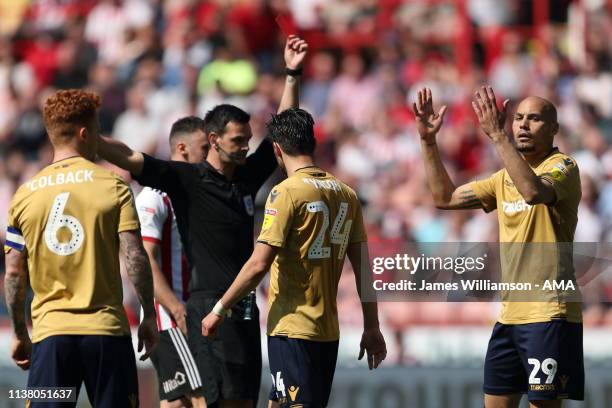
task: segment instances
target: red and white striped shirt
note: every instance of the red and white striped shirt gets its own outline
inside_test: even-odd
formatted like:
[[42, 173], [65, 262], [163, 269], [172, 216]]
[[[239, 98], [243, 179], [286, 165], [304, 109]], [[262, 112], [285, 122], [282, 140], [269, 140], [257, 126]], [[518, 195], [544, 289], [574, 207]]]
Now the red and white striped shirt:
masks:
[[[160, 246], [158, 262], [166, 281], [179, 300], [186, 301], [188, 297], [189, 269], [182, 245], [171, 201], [167, 195], [161, 191], [145, 187], [136, 198], [136, 205], [141, 225], [141, 232], [143, 240], [153, 242]], [[176, 327], [176, 324], [170, 312], [155, 300], [158, 329], [161, 331]]]

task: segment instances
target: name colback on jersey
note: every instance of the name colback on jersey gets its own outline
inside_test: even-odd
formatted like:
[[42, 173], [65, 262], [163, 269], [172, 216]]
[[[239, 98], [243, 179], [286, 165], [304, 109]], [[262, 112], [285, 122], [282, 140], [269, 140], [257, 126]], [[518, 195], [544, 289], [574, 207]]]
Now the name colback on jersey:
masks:
[[93, 170], [79, 169], [81, 170], [72, 171], [68, 170], [64, 172], [58, 172], [57, 174], [45, 175], [34, 178], [25, 184], [28, 189], [33, 192], [48, 187], [67, 185], [72, 184], [91, 183], [95, 182], [93, 176], [94, 172]]
[[336, 303], [337, 288], [347, 249], [350, 244], [367, 240], [362, 218], [361, 205], [354, 191], [330, 174], [316, 168], [306, 168], [298, 171], [274, 188], [268, 197], [259, 241], [278, 248], [278, 252], [271, 269], [269, 300], [268, 334], [318, 341], [333, 341], [339, 339], [339, 333]]
[[34, 292], [34, 298], [32, 303], [33, 341], [37, 342], [51, 335], [78, 334], [129, 335], [129, 328], [122, 303], [122, 288], [119, 267], [119, 233], [140, 228], [131, 191], [125, 182], [113, 173], [81, 157], [73, 157], [49, 165], [18, 189], [13, 198], [9, 211], [8, 228], [12, 238], [6, 241], [5, 251], [15, 250], [26, 251], [31, 285]]

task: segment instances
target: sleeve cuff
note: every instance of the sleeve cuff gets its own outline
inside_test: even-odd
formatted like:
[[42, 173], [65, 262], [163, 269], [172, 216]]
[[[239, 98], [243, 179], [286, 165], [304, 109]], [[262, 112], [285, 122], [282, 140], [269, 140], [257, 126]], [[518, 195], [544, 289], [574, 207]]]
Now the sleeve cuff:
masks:
[[280, 241], [276, 240], [272, 240], [262, 239], [260, 238], [256, 241], [259, 243], [267, 244], [268, 245], [279, 248], [283, 248], [284, 247], [284, 243]]
[[129, 221], [131, 222], [126, 222], [119, 225], [118, 232], [122, 232], [140, 229], [140, 226], [138, 221]]

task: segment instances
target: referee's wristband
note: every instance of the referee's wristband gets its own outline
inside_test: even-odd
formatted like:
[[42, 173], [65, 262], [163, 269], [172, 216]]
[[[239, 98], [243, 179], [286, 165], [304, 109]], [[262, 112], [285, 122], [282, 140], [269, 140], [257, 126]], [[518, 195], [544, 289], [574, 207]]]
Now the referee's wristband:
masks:
[[218, 301], [213, 308], [212, 313], [220, 317], [231, 317], [231, 309], [225, 309], [225, 308], [221, 302], [222, 301]]

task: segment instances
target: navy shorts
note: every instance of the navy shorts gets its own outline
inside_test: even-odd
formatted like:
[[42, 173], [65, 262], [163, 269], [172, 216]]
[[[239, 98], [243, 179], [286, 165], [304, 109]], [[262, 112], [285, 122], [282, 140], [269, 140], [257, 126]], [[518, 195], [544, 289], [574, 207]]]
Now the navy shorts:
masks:
[[[82, 335], [58, 335], [48, 337], [39, 342], [33, 344], [28, 381], [28, 387], [75, 387], [77, 396], [83, 381], [91, 404], [97, 408], [131, 408], [138, 407], [138, 384], [135, 357], [130, 336]], [[53, 408], [75, 407], [76, 403], [31, 402], [28, 407]]]
[[509, 325], [496, 323], [488, 347], [484, 371], [484, 393], [492, 395], [506, 395], [526, 393], [530, 401], [563, 399], [584, 400], [584, 392], [583, 331], [582, 324], [568, 322], [564, 320], [555, 320], [550, 322]]
[[326, 342], [320, 342], [276, 336], [268, 336], [268, 348], [269, 362], [273, 385], [270, 394], [270, 400], [277, 401], [281, 407], [318, 408], [326, 407], [330, 396], [338, 352], [338, 341]]

